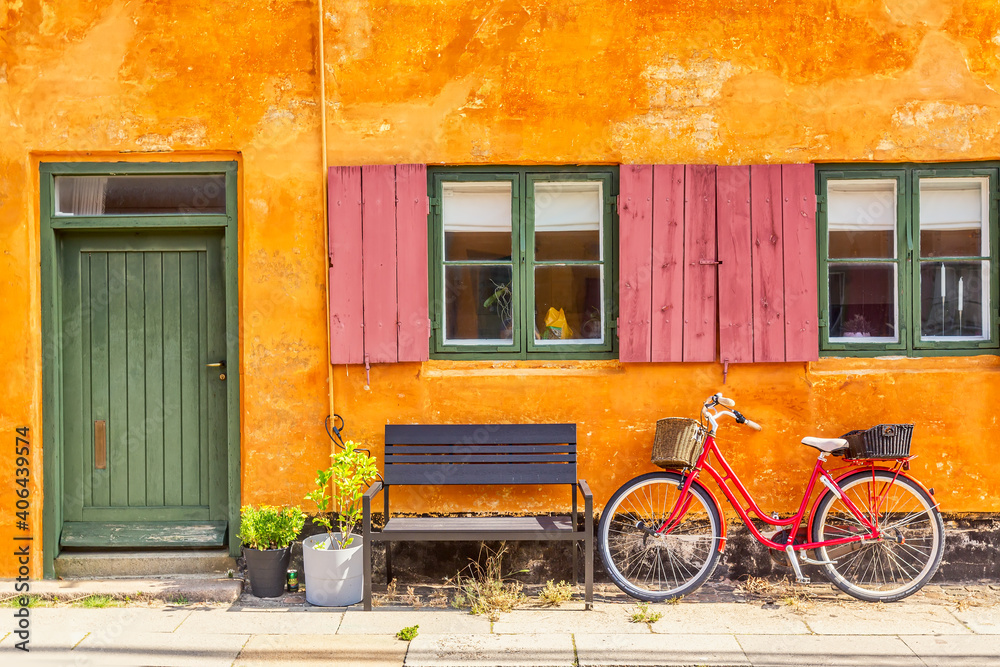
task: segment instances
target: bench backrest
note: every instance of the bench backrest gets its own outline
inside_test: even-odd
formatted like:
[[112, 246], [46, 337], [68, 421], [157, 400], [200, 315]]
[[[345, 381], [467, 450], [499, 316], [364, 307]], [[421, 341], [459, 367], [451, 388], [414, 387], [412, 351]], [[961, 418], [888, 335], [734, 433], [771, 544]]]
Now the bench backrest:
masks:
[[386, 485], [463, 485], [574, 484], [576, 480], [576, 424], [541, 424], [495, 425], [387, 425], [385, 429], [385, 456], [384, 479]]

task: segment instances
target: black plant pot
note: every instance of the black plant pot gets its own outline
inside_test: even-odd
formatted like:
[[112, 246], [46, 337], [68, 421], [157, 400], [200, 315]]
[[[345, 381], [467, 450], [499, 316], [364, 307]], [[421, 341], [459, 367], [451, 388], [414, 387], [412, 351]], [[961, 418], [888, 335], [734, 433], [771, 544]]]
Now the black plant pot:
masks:
[[290, 548], [261, 550], [244, 547], [243, 551], [246, 561], [247, 572], [252, 592], [256, 597], [280, 597], [285, 590], [286, 576], [290, 555]]

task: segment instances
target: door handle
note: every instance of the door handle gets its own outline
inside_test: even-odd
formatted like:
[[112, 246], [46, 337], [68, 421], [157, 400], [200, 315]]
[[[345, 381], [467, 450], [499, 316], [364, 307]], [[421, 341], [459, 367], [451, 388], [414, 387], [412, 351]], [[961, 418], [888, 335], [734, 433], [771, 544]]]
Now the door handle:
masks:
[[103, 470], [107, 468], [106, 427], [106, 420], [95, 420], [94, 425], [94, 461], [95, 469]]
[[206, 367], [213, 368], [219, 368], [221, 371], [219, 375], [219, 380], [226, 380], [226, 375], [225, 371], [226, 367], [226, 360], [222, 360], [218, 362], [210, 363], [206, 364]]

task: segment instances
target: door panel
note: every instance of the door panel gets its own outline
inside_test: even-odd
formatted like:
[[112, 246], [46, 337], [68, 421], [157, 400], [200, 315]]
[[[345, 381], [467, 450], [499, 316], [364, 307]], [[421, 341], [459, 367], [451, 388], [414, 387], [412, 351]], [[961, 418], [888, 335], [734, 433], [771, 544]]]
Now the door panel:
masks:
[[[61, 237], [62, 294], [65, 416], [64, 507], [66, 521], [100, 522], [225, 519], [226, 388], [217, 368], [207, 368], [205, 364], [222, 360], [226, 350], [223, 239], [221, 233], [174, 233], [77, 234]], [[107, 468], [96, 468], [94, 422], [107, 422]]]

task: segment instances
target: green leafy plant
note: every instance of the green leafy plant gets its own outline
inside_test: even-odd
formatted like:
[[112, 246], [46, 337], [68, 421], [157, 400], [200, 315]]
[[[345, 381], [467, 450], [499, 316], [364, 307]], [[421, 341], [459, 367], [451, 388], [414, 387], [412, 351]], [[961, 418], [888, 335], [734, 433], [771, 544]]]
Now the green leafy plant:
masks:
[[548, 579], [543, 589], [539, 592], [538, 597], [539, 603], [545, 606], [559, 606], [562, 602], [567, 601], [572, 599], [572, 587], [564, 581], [556, 583]]
[[410, 641], [418, 635], [418, 631], [419, 625], [405, 627], [396, 633], [397, 639], [405, 641]]
[[256, 506], [248, 505], [241, 508], [241, 522], [239, 536], [245, 547], [262, 550], [286, 548], [297, 538], [305, 523], [305, 515], [299, 507], [279, 507], [266, 505]]
[[[352, 533], [361, 518], [362, 509], [361, 500], [366, 489], [378, 476], [377, 466], [374, 458], [352, 441], [344, 441], [344, 448], [331, 454], [331, 466], [325, 470], [318, 470], [315, 482], [317, 488], [304, 497], [314, 502], [320, 515], [313, 520], [327, 529], [329, 539], [316, 545], [317, 549], [335, 548], [346, 549], [353, 541]], [[337, 514], [334, 522], [326, 515], [331, 512]], [[334, 524], [340, 536], [335, 535]], [[332, 488], [332, 493], [327, 490]]]
[[649, 608], [649, 603], [643, 602], [637, 602], [636, 606], [636, 610], [631, 613], [629, 620], [634, 623], [654, 623], [662, 618], [662, 613], [658, 611], [651, 611]]

